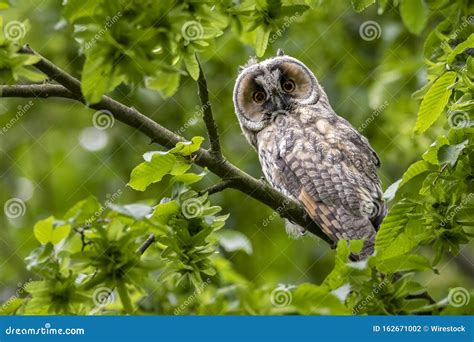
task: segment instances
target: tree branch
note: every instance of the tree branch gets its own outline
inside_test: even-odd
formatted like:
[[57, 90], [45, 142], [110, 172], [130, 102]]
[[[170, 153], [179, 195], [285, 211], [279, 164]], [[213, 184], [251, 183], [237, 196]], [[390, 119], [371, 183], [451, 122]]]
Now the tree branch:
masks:
[[45, 84], [34, 84], [30, 85], [20, 85], [4, 86], [0, 86], [0, 97], [22, 97], [26, 98], [31, 97], [45, 98], [54, 97], [59, 97], [71, 99], [76, 99], [75, 95], [61, 85]]
[[[267, 184], [252, 177], [225, 159], [216, 159], [214, 149], [214, 155], [201, 147], [196, 153], [196, 164], [202, 167], [206, 167], [212, 172], [224, 180], [231, 179], [233, 180], [229, 186], [242, 192], [259, 201], [277, 211], [283, 217], [299, 225], [319, 237], [333, 246], [333, 241], [325, 235], [319, 226], [307, 216], [305, 211], [299, 204], [285, 196]], [[114, 118], [138, 130], [165, 148], [172, 149], [179, 141], [185, 141], [184, 138], [172, 132], [133, 108], [127, 106], [109, 97], [104, 95], [100, 102], [88, 106], [97, 110], [108, 110], [113, 114]], [[26, 97], [29, 93], [33, 98], [37, 94], [43, 97], [47, 95], [73, 99], [85, 103], [81, 90], [80, 81], [65, 72], [43, 57], [34, 66], [64, 87], [69, 93], [59, 86], [44, 85], [24, 86], [2, 86], [0, 96], [9, 97]], [[21, 49], [22, 53], [37, 54], [27, 46]], [[208, 96], [201, 88], [201, 98], [208, 101]], [[208, 109], [206, 114], [208, 119], [212, 112]], [[201, 86], [206, 85], [201, 82]]]
[[207, 128], [208, 136], [211, 148], [211, 154], [215, 159], [220, 161], [224, 159], [221, 150], [217, 125], [214, 119], [213, 114], [212, 107], [210, 102], [206, 78], [200, 63], [200, 61], [198, 61], [200, 71], [198, 81], [198, 93], [200, 98], [201, 106], [203, 113], [203, 119]]

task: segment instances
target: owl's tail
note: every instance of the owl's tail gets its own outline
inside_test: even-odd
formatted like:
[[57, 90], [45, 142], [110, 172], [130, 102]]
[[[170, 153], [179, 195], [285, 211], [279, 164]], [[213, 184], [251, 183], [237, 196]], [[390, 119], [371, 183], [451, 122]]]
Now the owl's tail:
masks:
[[372, 222], [367, 216], [357, 216], [350, 211], [342, 207], [332, 207], [322, 202], [316, 201], [303, 189], [298, 198], [305, 208], [306, 211], [310, 216], [334, 242], [341, 240], [364, 240], [363, 247], [359, 254], [351, 256], [353, 260], [362, 260], [373, 254], [374, 250], [376, 232], [384, 215], [377, 215]]

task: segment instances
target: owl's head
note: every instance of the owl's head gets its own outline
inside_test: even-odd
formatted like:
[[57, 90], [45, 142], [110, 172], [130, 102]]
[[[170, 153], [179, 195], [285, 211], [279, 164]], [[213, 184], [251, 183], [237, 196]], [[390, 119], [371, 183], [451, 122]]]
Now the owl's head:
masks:
[[247, 137], [256, 134], [268, 125], [279, 115], [291, 115], [294, 109], [302, 106], [315, 105], [325, 95], [316, 78], [309, 68], [300, 61], [284, 54], [282, 50], [278, 50], [277, 56], [263, 61], [259, 63], [253, 58], [241, 69], [234, 88], [233, 99], [236, 112], [242, 128]]

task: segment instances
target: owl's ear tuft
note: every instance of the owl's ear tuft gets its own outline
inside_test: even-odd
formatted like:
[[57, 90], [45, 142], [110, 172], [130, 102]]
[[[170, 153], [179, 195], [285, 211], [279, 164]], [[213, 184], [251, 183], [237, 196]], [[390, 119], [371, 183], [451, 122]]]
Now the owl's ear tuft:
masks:
[[258, 63], [257, 59], [255, 58], [257, 57], [251, 57], [244, 66], [244, 68], [245, 68], [249, 67]]
[[285, 54], [283, 50], [279, 48], [277, 51], [277, 56], [284, 56]]

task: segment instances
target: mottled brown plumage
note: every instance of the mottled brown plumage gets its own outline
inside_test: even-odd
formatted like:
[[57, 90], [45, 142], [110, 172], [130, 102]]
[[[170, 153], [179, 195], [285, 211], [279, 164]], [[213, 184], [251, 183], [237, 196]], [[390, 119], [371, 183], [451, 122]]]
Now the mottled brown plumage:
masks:
[[380, 163], [377, 155], [366, 139], [345, 120], [334, 112], [324, 91], [311, 71], [301, 62], [280, 52], [278, 56], [259, 63], [253, 60], [244, 67], [237, 80], [234, 91], [234, 103], [242, 130], [248, 140], [258, 153], [264, 175], [273, 187], [299, 202], [314, 221], [319, 224], [325, 233], [335, 241], [342, 239], [366, 239], [361, 255], [367, 255], [372, 252], [376, 231], [386, 213], [386, 208], [382, 198], [381, 186], [376, 170]]

